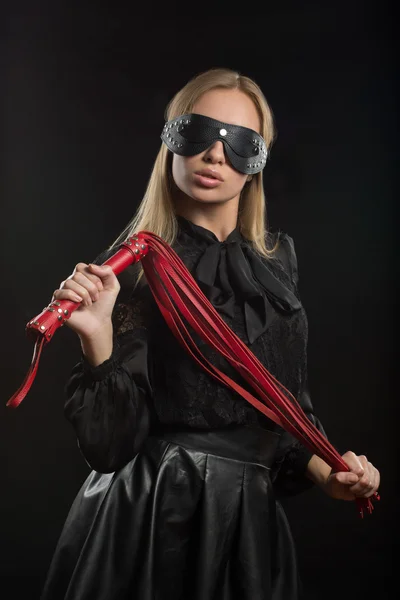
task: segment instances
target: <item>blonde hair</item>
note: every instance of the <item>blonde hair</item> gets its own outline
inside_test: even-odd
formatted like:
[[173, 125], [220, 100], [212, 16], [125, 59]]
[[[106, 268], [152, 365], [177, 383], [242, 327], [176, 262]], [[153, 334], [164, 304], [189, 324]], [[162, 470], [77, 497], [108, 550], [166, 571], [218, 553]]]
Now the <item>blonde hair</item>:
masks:
[[[162, 143], [153, 167], [144, 196], [134, 216], [114, 242], [108, 247], [109, 251], [139, 231], [146, 230], [153, 232], [171, 246], [175, 241], [178, 231], [178, 223], [175, 215], [172, 194], [173, 185], [172, 174], [172, 154], [164, 143]], [[251, 79], [233, 70], [225, 68], [214, 68], [201, 73], [191, 79], [172, 99], [166, 107], [165, 120], [169, 121], [183, 114], [191, 113], [194, 105], [203, 93], [216, 88], [239, 89], [252, 99], [258, 112], [261, 125], [260, 133], [264, 139], [268, 149], [273, 144], [275, 131], [272, 112], [259, 86]], [[241, 233], [250, 242], [253, 249], [265, 258], [273, 258], [279, 242], [271, 249], [266, 246], [268, 231], [265, 213], [265, 200], [262, 172], [253, 175], [251, 180], [243, 187], [239, 203], [238, 222]], [[141, 266], [136, 285], [144, 274]]]

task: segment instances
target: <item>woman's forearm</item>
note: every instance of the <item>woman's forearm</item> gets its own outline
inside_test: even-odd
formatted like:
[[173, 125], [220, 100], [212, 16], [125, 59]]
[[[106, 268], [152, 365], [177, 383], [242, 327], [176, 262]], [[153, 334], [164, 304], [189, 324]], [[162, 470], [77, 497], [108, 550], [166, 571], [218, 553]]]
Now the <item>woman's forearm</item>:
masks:
[[91, 365], [95, 367], [101, 364], [111, 356], [113, 348], [113, 326], [111, 321], [94, 335], [89, 337], [80, 337], [80, 340], [83, 353]]
[[331, 472], [331, 467], [323, 460], [318, 456], [314, 454], [311, 458], [307, 466], [306, 475], [308, 478], [321, 487], [324, 487]]

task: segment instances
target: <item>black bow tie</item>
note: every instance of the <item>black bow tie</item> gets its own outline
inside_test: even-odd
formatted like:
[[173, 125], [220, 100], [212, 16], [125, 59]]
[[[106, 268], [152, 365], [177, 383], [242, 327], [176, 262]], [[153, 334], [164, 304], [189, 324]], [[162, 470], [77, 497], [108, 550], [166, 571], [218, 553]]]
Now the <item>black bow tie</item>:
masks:
[[203, 292], [216, 309], [234, 319], [234, 308], [235, 302], [243, 306], [247, 337], [251, 345], [269, 326], [279, 312], [286, 314], [290, 314], [300, 309], [302, 305], [293, 292], [278, 279], [269, 268], [266, 260], [259, 257], [239, 231], [239, 226], [231, 232], [224, 242], [220, 242], [214, 233], [178, 215], [177, 219], [182, 233], [203, 241], [205, 249], [191, 274]]

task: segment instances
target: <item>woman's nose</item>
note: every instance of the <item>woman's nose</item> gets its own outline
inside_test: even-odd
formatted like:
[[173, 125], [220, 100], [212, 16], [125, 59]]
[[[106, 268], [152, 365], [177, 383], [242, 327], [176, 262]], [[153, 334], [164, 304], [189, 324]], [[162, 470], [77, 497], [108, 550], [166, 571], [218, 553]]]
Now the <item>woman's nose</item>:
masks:
[[207, 149], [205, 153], [205, 159], [213, 163], [221, 162], [225, 162], [225, 155], [224, 146], [222, 142], [217, 140], [214, 144]]

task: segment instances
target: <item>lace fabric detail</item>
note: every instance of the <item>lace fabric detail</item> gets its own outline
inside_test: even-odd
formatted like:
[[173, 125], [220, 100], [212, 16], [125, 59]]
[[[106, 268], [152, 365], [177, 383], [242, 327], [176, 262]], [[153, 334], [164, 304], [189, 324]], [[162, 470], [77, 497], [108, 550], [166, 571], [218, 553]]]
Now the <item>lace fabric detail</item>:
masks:
[[112, 319], [114, 331], [117, 336], [120, 336], [125, 333], [139, 329], [146, 329], [145, 304], [145, 300], [138, 297], [135, 297], [129, 304], [125, 302], [117, 302], [114, 308]]

